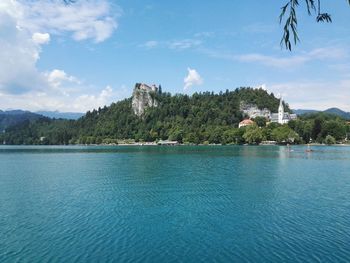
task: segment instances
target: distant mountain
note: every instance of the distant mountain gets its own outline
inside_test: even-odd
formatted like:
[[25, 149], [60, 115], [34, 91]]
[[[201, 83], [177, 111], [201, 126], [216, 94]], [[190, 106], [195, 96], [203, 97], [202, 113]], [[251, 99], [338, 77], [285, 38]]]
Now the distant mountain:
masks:
[[41, 118], [43, 118], [43, 116], [38, 114], [27, 111], [17, 110], [12, 110], [8, 111], [0, 111], [0, 131], [4, 130], [9, 127], [15, 125], [17, 125], [23, 123], [27, 121], [35, 121]]
[[52, 111], [41, 111], [33, 113], [34, 112], [19, 110], [10, 110], [4, 111], [0, 110], [0, 132], [11, 126], [21, 124], [27, 121], [35, 121], [41, 118], [47, 117], [48, 118], [63, 119], [72, 120], [76, 120], [85, 115], [83, 114], [85, 113], [66, 112]]
[[336, 115], [348, 120], [350, 120], [350, 112], [346, 112], [338, 108], [329, 108], [329, 109], [322, 111], [307, 109], [300, 109], [294, 110], [292, 111], [298, 115], [302, 115], [304, 114], [313, 113], [322, 112]]
[[296, 109], [292, 111], [294, 112], [292, 113], [298, 114], [296, 115], [301, 115], [309, 113], [313, 113], [320, 112], [316, 110], [304, 109]]
[[85, 113], [72, 112], [68, 112], [50, 111], [37, 111], [36, 113], [50, 118], [61, 119], [67, 119], [76, 120], [85, 115]]
[[330, 108], [324, 111], [324, 112], [337, 115], [345, 119], [350, 120], [350, 112], [346, 112], [338, 108]]

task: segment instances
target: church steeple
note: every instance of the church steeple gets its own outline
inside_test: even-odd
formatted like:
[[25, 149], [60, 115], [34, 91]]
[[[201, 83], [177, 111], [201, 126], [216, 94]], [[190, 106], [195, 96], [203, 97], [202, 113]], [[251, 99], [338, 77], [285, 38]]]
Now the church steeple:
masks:
[[284, 114], [284, 108], [282, 100], [282, 96], [280, 99], [280, 104], [278, 110], [278, 123], [283, 124]]

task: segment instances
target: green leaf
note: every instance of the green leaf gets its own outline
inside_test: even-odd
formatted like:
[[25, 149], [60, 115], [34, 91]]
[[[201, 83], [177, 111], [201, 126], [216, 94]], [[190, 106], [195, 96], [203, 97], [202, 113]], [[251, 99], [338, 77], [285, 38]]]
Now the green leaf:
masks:
[[319, 14], [316, 19], [317, 22], [322, 22], [331, 23], [332, 21], [330, 14], [326, 13], [321, 13], [323, 14]]

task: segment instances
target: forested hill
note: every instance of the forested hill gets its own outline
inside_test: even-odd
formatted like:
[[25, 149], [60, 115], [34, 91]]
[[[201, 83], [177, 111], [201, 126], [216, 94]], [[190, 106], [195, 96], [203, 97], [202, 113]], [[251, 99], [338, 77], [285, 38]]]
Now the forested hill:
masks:
[[0, 109], [0, 131], [2, 131], [8, 127], [20, 124], [26, 121], [34, 121], [42, 117], [41, 115], [37, 114], [27, 111], [18, 110], [2, 111]]
[[[219, 134], [228, 129], [237, 127], [243, 117], [239, 107], [242, 100], [248, 103], [256, 104], [260, 108], [268, 108], [273, 112], [277, 112], [279, 101], [273, 94], [268, 94], [264, 89], [240, 88], [233, 91], [220, 92], [218, 95], [212, 92], [196, 93], [191, 96], [178, 94], [172, 96], [168, 93], [154, 94], [159, 106], [147, 109], [145, 113], [141, 118], [135, 115], [131, 106], [131, 98], [110, 105], [110, 106], [87, 112], [85, 116], [76, 121], [40, 119], [35, 122], [27, 122], [7, 129], [2, 139], [8, 144], [36, 144], [101, 143], [113, 142], [117, 139], [133, 139], [137, 141], [153, 141], [161, 139], [167, 139], [197, 143], [209, 140], [215, 142], [212, 137]], [[285, 109], [290, 110], [287, 104]]]

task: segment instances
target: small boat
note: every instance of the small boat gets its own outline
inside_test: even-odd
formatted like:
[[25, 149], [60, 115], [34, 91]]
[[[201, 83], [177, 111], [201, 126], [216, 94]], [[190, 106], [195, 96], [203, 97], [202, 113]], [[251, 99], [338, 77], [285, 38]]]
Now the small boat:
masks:
[[308, 143], [307, 148], [305, 151], [306, 152], [311, 152], [315, 151], [311, 149], [309, 144]]

